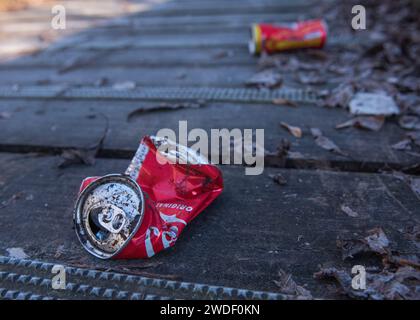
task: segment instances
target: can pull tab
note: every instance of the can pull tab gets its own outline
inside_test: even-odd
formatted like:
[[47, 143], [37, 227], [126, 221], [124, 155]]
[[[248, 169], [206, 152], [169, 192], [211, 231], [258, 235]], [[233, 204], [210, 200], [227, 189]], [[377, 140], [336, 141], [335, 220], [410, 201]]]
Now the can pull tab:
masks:
[[97, 217], [99, 225], [106, 230], [112, 233], [119, 233], [126, 224], [127, 222], [127, 218], [125, 212], [117, 206], [110, 204], [101, 207], [101, 210]]

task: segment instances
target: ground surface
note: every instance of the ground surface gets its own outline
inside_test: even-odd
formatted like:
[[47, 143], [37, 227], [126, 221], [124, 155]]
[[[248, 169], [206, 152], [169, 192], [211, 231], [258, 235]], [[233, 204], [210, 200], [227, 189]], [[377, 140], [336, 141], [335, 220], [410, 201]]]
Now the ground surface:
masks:
[[[1, 13], [0, 80], [0, 254], [91, 269], [109, 270], [149, 277], [281, 293], [278, 271], [283, 270], [291, 275], [297, 284], [311, 291], [312, 296], [322, 298], [342, 298], [329, 284], [312, 277], [324, 265], [350, 270], [355, 261], [342, 261], [336, 239], [364, 237], [368, 229], [381, 226], [390, 240], [392, 248], [402, 255], [419, 255], [418, 239], [407, 236], [420, 221], [419, 196], [412, 187], [418, 173], [419, 153], [398, 151], [390, 146], [404, 139], [406, 132], [392, 118], [377, 132], [349, 128], [339, 131], [334, 127], [350, 118], [345, 108], [324, 108], [315, 96], [306, 94], [309, 86], [296, 75], [311, 71], [282, 69], [283, 86], [272, 90], [245, 87], [245, 82], [261, 69], [261, 62], [247, 52], [248, 27], [251, 22], [291, 20], [320, 17], [320, 8], [332, 2], [267, 0], [261, 1], [110, 1], [63, 1], [68, 10], [66, 31], [55, 31], [50, 29], [51, 5], [45, 4], [14, 12]], [[221, 196], [188, 227], [174, 247], [148, 260], [122, 261], [101, 261], [88, 255], [80, 245], [72, 228], [72, 209], [81, 180], [87, 176], [123, 172], [143, 135], [155, 133], [163, 127], [177, 129], [179, 120], [188, 120], [189, 128], [265, 129], [266, 169], [261, 176], [245, 176], [242, 166], [221, 166], [226, 187]], [[76, 293], [60, 294], [16, 281], [18, 275], [34, 272], [16, 266], [5, 258], [0, 266], [1, 296], [17, 297], [17, 291], [38, 293], [43, 296], [77, 297]], [[325, 51], [332, 55], [370, 40], [368, 33], [341, 32], [342, 25], [351, 22], [347, 16], [329, 20], [329, 42]], [[93, 166], [74, 165], [58, 169], [59, 155], [65, 149], [89, 147], [102, 137], [108, 121], [109, 130]], [[140, 107], [153, 109], [158, 103], [193, 102], [205, 99], [205, 106], [198, 109], [158, 110], [127, 119], [129, 114]], [[309, 129], [315, 127], [333, 140], [348, 156], [327, 151], [315, 144]], [[173, 296], [168, 290], [135, 288], [104, 281], [93, 284], [132, 292], [148, 290], [155, 294]], [[313, 81], [318, 91], [337, 86], [344, 79], [325, 75], [325, 81]], [[301, 127], [303, 138], [295, 138], [279, 125], [281, 121]], [[284, 159], [275, 153], [283, 138], [290, 141], [290, 152]], [[279, 185], [270, 177], [279, 173], [287, 180], [286, 185]], [[291, 100], [296, 107], [280, 105], [272, 102], [279, 98]], [[403, 170], [414, 175], [396, 175], [391, 169]], [[189, 290], [177, 297], [194, 296]], [[289, 53], [281, 58], [293, 59], [295, 54]], [[311, 58], [299, 57], [311, 65]], [[345, 213], [344, 206], [357, 214]]]

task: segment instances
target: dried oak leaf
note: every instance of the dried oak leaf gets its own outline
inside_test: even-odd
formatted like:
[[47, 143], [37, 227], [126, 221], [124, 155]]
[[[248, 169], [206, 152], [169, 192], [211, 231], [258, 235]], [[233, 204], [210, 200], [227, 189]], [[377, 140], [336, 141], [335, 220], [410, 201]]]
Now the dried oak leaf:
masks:
[[399, 118], [398, 123], [401, 128], [408, 130], [420, 130], [420, 117], [411, 115], [404, 115]]
[[409, 267], [401, 267], [395, 272], [383, 271], [379, 273], [366, 273], [366, 289], [362, 290], [355, 290], [352, 286], [352, 277], [345, 271], [334, 268], [325, 268], [314, 274], [315, 279], [335, 279], [344, 293], [351, 298], [362, 299], [385, 300], [391, 300], [410, 299], [417, 300], [420, 298], [420, 294], [416, 288], [416, 284], [420, 279], [420, 272], [413, 268]]
[[266, 161], [273, 161], [277, 167], [284, 167], [286, 163], [286, 158], [288, 155], [291, 146], [290, 141], [284, 138], [282, 138], [275, 152], [271, 152], [266, 154]]
[[270, 68], [275, 68], [279, 67], [283, 64], [283, 60], [281, 56], [275, 56], [266, 54], [268, 53], [263, 52], [258, 60], [257, 64], [258, 70], [264, 70]]
[[61, 153], [60, 157], [60, 161], [58, 165], [59, 168], [65, 168], [74, 164], [79, 164], [92, 165], [95, 163], [96, 149], [79, 149], [74, 148], [66, 150], [65, 150]]
[[9, 119], [11, 117], [11, 113], [7, 112], [0, 112], [0, 119]]
[[281, 140], [278, 146], [277, 147], [276, 155], [279, 157], [285, 158], [287, 156], [290, 149], [291, 145], [290, 141], [286, 139], [281, 139]]
[[401, 113], [393, 97], [387, 94], [383, 93], [379, 93], [357, 92], [352, 98], [349, 102], [349, 108], [351, 113], [355, 115], [369, 115], [384, 116], [388, 116]]
[[348, 258], [352, 258], [362, 253], [372, 253], [377, 254], [382, 256], [389, 254], [389, 245], [390, 243], [387, 237], [381, 228], [375, 228], [368, 231], [368, 235], [364, 238], [360, 239], [340, 240], [337, 240], [337, 245], [342, 251], [342, 256], [343, 260]]
[[364, 238], [364, 240], [372, 251], [381, 254], [387, 254], [388, 252], [388, 248], [390, 243], [389, 240], [382, 229], [380, 228], [375, 228], [368, 231], [368, 236]]
[[106, 137], [108, 132], [109, 123], [106, 117], [106, 126], [103, 134], [100, 138], [97, 143], [96, 143], [90, 147], [84, 148], [73, 148], [64, 150], [60, 155], [60, 159], [58, 164], [58, 168], [62, 169], [68, 167], [72, 165], [77, 164], [94, 165], [96, 156], [101, 148]]
[[265, 70], [253, 75], [249, 80], [245, 81], [247, 86], [252, 86], [260, 88], [266, 87], [267, 88], [272, 88], [280, 86], [283, 80], [280, 74], [277, 73], [272, 70]]
[[303, 84], [308, 85], [319, 85], [327, 83], [325, 77], [323, 77], [316, 72], [310, 72], [308, 73], [299, 73], [298, 77], [298, 81]]
[[231, 57], [234, 56], [234, 52], [231, 50], [220, 50], [211, 56], [211, 58], [217, 60], [222, 59], [227, 57]]
[[396, 149], [394, 150], [404, 151], [408, 151], [412, 149], [411, 144], [411, 140], [409, 139], [404, 139], [392, 145], [391, 148]]
[[300, 127], [290, 125], [285, 122], [282, 122], [280, 123], [281, 127], [282, 127], [289, 131], [289, 133], [290, 133], [297, 138], [301, 138], [302, 136], [302, 131]]
[[315, 59], [322, 60], [320, 61], [324, 61], [328, 60], [329, 57], [326, 51], [317, 49], [308, 49], [301, 53]]
[[353, 295], [353, 291], [354, 291], [351, 286], [352, 281], [352, 277], [345, 271], [341, 270], [337, 270], [339, 269], [333, 267], [329, 268], [323, 268], [319, 271], [313, 274], [314, 278], [320, 280], [333, 278], [337, 281], [343, 291], [349, 296], [354, 297]]
[[141, 115], [152, 112], [163, 111], [169, 111], [178, 109], [191, 108], [195, 109], [198, 108], [203, 107], [205, 104], [202, 102], [198, 102], [194, 103], [190, 102], [185, 102], [181, 103], [162, 103], [155, 105], [144, 107], [138, 108], [129, 113], [127, 117], [127, 122], [131, 121], [135, 118]]
[[313, 299], [311, 292], [301, 286], [297, 285], [295, 281], [293, 280], [291, 275], [282, 270], [280, 270], [278, 274], [280, 279], [278, 280], [273, 280], [276, 285], [280, 288], [280, 292], [293, 297], [293, 299], [304, 300], [309, 300]]
[[310, 130], [316, 144], [320, 147], [328, 151], [336, 153], [343, 156], [347, 156], [333, 141], [323, 135], [321, 130], [317, 128], [311, 128]]
[[279, 173], [275, 174], [270, 174], [269, 177], [273, 179], [273, 181], [280, 185], [285, 185], [287, 184], [287, 180], [284, 177], [284, 176]]
[[297, 107], [297, 104], [294, 102], [290, 100], [281, 98], [277, 98], [272, 101], [273, 104], [278, 105], [284, 105], [293, 107]]
[[347, 215], [351, 217], [358, 217], [359, 215], [358, 213], [353, 210], [348, 206], [344, 205], [342, 205], [341, 208], [342, 211]]
[[337, 125], [335, 129], [340, 129], [350, 127], [352, 126], [358, 128], [365, 129], [373, 131], [379, 131], [382, 127], [385, 121], [385, 117], [383, 116], [360, 116], [351, 119], [343, 123]]
[[125, 91], [134, 89], [136, 87], [136, 83], [132, 81], [125, 81], [121, 82], [118, 82], [113, 85], [113, 89], [120, 91]]
[[415, 256], [406, 256], [392, 255], [390, 254], [383, 259], [383, 264], [389, 269], [392, 267], [410, 266], [420, 270], [420, 264], [419, 257]]
[[345, 108], [347, 107], [349, 102], [353, 96], [355, 92], [355, 86], [351, 83], [345, 83], [340, 85], [331, 92], [327, 97], [324, 102], [324, 105], [328, 107], [338, 107]]

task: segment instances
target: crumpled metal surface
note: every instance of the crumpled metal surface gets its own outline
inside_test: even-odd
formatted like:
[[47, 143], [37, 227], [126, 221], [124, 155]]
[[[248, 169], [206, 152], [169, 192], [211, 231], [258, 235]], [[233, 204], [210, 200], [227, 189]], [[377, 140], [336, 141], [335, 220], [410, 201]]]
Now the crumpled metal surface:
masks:
[[[221, 171], [216, 167], [190, 149], [183, 146], [179, 146], [168, 140], [156, 137], [145, 136], [142, 140], [139, 147], [126, 172], [140, 186], [145, 198], [144, 216], [140, 226], [133, 236], [129, 239], [122, 250], [112, 257], [112, 259], [122, 259], [145, 258], [151, 257], [161, 251], [174, 245], [186, 225], [207, 207], [223, 191], [223, 180]], [[84, 179], [80, 188], [81, 192], [100, 177], [89, 177]], [[157, 149], [164, 144], [172, 144], [173, 148], [165, 154]], [[184, 164], [174, 161], [181, 159], [186, 160], [188, 156], [188, 163]]]

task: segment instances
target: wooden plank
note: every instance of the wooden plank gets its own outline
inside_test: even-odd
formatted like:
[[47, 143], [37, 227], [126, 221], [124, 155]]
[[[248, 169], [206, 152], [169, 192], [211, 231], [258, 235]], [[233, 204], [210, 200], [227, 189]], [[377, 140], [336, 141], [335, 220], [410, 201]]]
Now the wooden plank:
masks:
[[[119, 43], [112, 43], [108, 41], [98, 41], [95, 45], [97, 52], [89, 52], [90, 48], [81, 46], [76, 50], [69, 52], [76, 52], [76, 55], [72, 56], [64, 50], [52, 47], [40, 54], [38, 58], [18, 58], [11, 62], [4, 63], [0, 68], [4, 72], [0, 73], [0, 84], [32, 84], [49, 82], [57, 84], [64, 83], [91, 85], [101, 78], [107, 77], [110, 82], [133, 81], [139, 85], [170, 86], [214, 86], [243, 87], [244, 83], [258, 70], [256, 57], [247, 56], [247, 39], [244, 37], [239, 45], [214, 46], [207, 43], [201, 48], [198, 42], [191, 48], [186, 48], [179, 45], [175, 48], [162, 48], [148, 45], [141, 49], [129, 46], [123, 51], [125, 40]], [[282, 74], [286, 86], [300, 86], [297, 75], [287, 72]], [[333, 74], [325, 79], [327, 83], [334, 84], [342, 80]], [[75, 65], [66, 72], [58, 72], [64, 67], [73, 61]], [[59, 46], [72, 47], [72, 41], [68, 41]], [[227, 57], [217, 58], [217, 55], [226, 51]], [[96, 44], [105, 44], [102, 48]], [[176, 55], [182, 52], [186, 55]], [[324, 73], [329, 73], [325, 68]], [[45, 63], [46, 59], [51, 62]], [[112, 46], [116, 47], [111, 50]]]
[[[265, 129], [265, 148], [269, 151], [275, 152], [282, 138], [287, 138], [292, 142], [291, 150], [302, 153], [303, 163], [293, 159], [290, 166], [337, 166], [347, 170], [358, 170], [367, 171], [412, 164], [418, 162], [417, 157], [392, 149], [391, 145], [403, 139], [406, 133], [394, 123], [388, 122], [378, 133], [352, 128], [337, 131], [334, 126], [347, 120], [349, 115], [345, 110], [321, 108], [310, 104], [300, 105], [296, 108], [266, 104], [208, 103], [206, 107], [198, 109], [183, 109], [175, 111], [146, 113], [127, 122], [128, 113], [141, 107], [151, 107], [159, 102], [128, 100], [35, 100], [14, 99], [0, 101], [0, 111], [10, 115], [9, 119], [0, 120], [0, 150], [7, 151], [15, 150], [19, 152], [41, 150], [53, 152], [61, 148], [90, 146], [98, 140], [104, 132], [105, 117], [109, 118], [110, 132], [105, 141], [103, 155], [130, 157], [136, 149], [141, 136], [154, 134], [162, 128], [169, 128], [177, 132], [179, 121], [187, 120], [189, 129], [202, 128], [209, 133], [211, 129], [233, 128], [246, 129]], [[351, 157], [345, 157], [331, 153], [317, 146], [308, 130], [312, 127], [318, 127], [344, 151]], [[281, 121], [301, 127], [303, 131], [303, 137], [299, 139], [293, 137], [278, 125]], [[267, 157], [267, 163], [274, 161]], [[302, 118], [302, 114], [309, 115]]]
[[[105, 23], [104, 27], [125, 27], [129, 26], [136, 27], [148, 27], [152, 28], [173, 26], [176, 27], [193, 25], [210, 27], [216, 24], [226, 26], [243, 26], [255, 22], [264, 22], [295, 21], [300, 17], [311, 17], [311, 11], [300, 13], [271, 13], [239, 14], [231, 13], [224, 15], [217, 16], [201, 15], [195, 15], [189, 16], [185, 15], [164, 17], [154, 16], [156, 17], [144, 16], [141, 13], [137, 14], [127, 14], [114, 17], [88, 17], [83, 15], [73, 16], [71, 21], [68, 21], [70, 27], [75, 28], [77, 23]], [[20, 26], [37, 25], [41, 23], [50, 22], [51, 15], [48, 10], [49, 16], [43, 17], [39, 17], [31, 15], [25, 18], [17, 17], [13, 15], [8, 15], [0, 17], [0, 21], [7, 22], [6, 30], [10, 30], [9, 25], [19, 24]], [[317, 16], [312, 15], [313, 19]]]
[[106, 78], [112, 83], [127, 81], [132, 81], [141, 86], [193, 86], [198, 84], [202, 86], [242, 86], [255, 72], [250, 66], [226, 66], [192, 67], [187, 69], [182, 66], [173, 66], [170, 70], [162, 68], [150, 67], [118, 67], [109, 67], [93, 68], [85, 67], [78, 69], [76, 68], [64, 73], [58, 73], [59, 69], [38, 67], [21, 69], [22, 68], [8, 68], [8, 72], [0, 73], [0, 84], [21, 84], [23, 85], [50, 82], [48, 83], [62, 84], [92, 85], [102, 78]]
[[316, 18], [316, 14], [311, 14], [311, 10], [306, 12], [294, 13], [285, 13], [279, 12], [274, 14], [270, 13], [240, 14], [230, 13], [231, 14], [213, 16], [205, 15], [192, 15], [188, 16], [182, 15], [178, 16], [158, 17], [160, 16], [153, 17], [143, 16], [140, 14], [122, 16], [118, 18], [110, 20], [105, 27], [131, 27], [135, 30], [141, 30], [141, 28], [165, 28], [169, 31], [171, 27], [179, 28], [198, 27], [198, 28], [203, 27], [207, 28], [220, 26], [228, 28], [231, 27], [247, 27], [249, 24], [257, 22], [279, 22], [284, 21], [288, 22], [295, 21], [299, 18]]
[[[222, 167], [226, 189], [219, 198], [187, 227], [175, 246], [149, 260], [119, 261], [100, 261], [89, 256], [79, 244], [72, 228], [72, 209], [80, 182], [85, 176], [121, 172], [128, 166], [128, 160], [98, 160], [94, 167], [80, 166], [61, 170], [56, 168], [57, 159], [50, 157], [41, 157], [2, 153], [0, 157], [0, 203], [5, 201], [7, 205], [1, 209], [0, 230], [0, 251], [5, 254], [7, 248], [21, 247], [30, 258], [85, 265], [89, 267], [139, 267], [141, 272], [162, 276], [175, 276], [183, 280], [261, 290], [277, 290], [274, 281], [280, 268], [290, 273], [300, 285], [306, 285], [316, 297], [327, 297], [326, 285], [313, 279], [312, 274], [318, 270], [321, 263], [351, 269], [354, 261], [342, 262], [340, 252], [336, 247], [337, 236], [355, 237], [364, 235], [367, 229], [379, 226], [383, 228], [392, 242], [392, 247], [404, 254], [420, 254], [415, 243], [405, 237], [405, 229], [419, 223], [418, 199], [404, 182], [387, 175], [343, 173], [316, 171], [267, 169], [261, 176], [244, 176], [244, 167]], [[267, 175], [280, 172], [287, 180], [287, 185], [281, 186], [274, 183]], [[340, 208], [343, 203], [359, 213], [359, 217], [353, 218], [343, 213]]]
[[[149, 64], [112, 63], [108, 64], [101, 62], [105, 52], [97, 52], [96, 54], [78, 55], [79, 59], [70, 57], [62, 65], [54, 64], [49, 66], [25, 64], [26, 59], [22, 59], [23, 67], [17, 60], [12, 64], [0, 68], [4, 72], [0, 72], [0, 85], [18, 84], [22, 85], [53, 84], [58, 84], [93, 86], [99, 79], [106, 78], [110, 84], [125, 81], [135, 82], [139, 86], [169, 86], [236, 87], [244, 87], [246, 82], [259, 71], [256, 64], [233, 64], [224, 63], [216, 64], [207, 63], [201, 64], [191, 62], [187, 59], [182, 59], [180, 64], [162, 61], [163, 66], [159, 69], [159, 61], [148, 57]], [[300, 86], [295, 75], [288, 73], [284, 75], [284, 86], [294, 87]], [[246, 51], [245, 46], [239, 51]], [[331, 83], [337, 80], [333, 77]], [[69, 69], [62, 69], [69, 65]], [[186, 62], [190, 67], [185, 67]], [[219, 52], [213, 49], [211, 52]], [[112, 53], [106, 55], [110, 57]]]
[[[124, 14], [133, 14], [151, 17], [164, 17], [194, 15], [207, 15], [242, 14], [253, 14], [275, 12], [295, 12], [310, 8], [313, 3], [306, 1], [282, 2], [252, 3], [234, 3], [229, 1], [200, 3], [189, 3], [183, 4], [175, 2], [173, 6], [168, 6], [168, 3], [159, 4], [141, 3], [127, 5], [127, 4], [115, 2], [113, 3], [103, 3], [99, 6], [96, 2], [76, 1], [62, 1], [62, 5], [66, 8], [66, 12], [69, 18], [100, 18], [113, 17]], [[34, 7], [30, 10], [26, 10], [9, 13], [0, 13], [0, 21], [6, 22], [16, 20], [24, 22], [36, 19], [43, 20], [51, 18], [51, 3], [46, 5]]]
[[61, 68], [73, 61], [82, 61], [89, 60], [89, 65], [97, 67], [116, 66], [145, 66], [164, 67], [168, 68], [181, 65], [186, 66], [197, 65], [195, 66], [236, 65], [249, 65], [253, 67], [257, 64], [258, 58], [249, 54], [248, 50], [245, 46], [242, 48], [224, 49], [216, 48], [174, 48], [170, 50], [162, 50], [154, 48], [147, 48], [127, 50], [117, 50], [107, 53], [101, 55], [101, 52], [87, 49], [69, 49], [64, 51], [59, 54], [52, 54], [48, 51], [42, 51], [37, 54], [25, 56], [0, 64], [0, 70], [8, 70], [12, 67], [28, 68], [26, 67]]
[[175, 4], [171, 7], [166, 4], [160, 7], [150, 7], [150, 10], [146, 10], [140, 14], [143, 16], [152, 16], [167, 17], [185, 15], [222, 15], [235, 13], [236, 14], [250, 14], [276, 12], [297, 12], [306, 10], [315, 4], [314, 2], [306, 1], [295, 1], [291, 2], [283, 2], [263, 4], [257, 4], [251, 5], [247, 4], [243, 5], [235, 3], [224, 2], [205, 4], [197, 3], [194, 5], [190, 3], [185, 5]]

